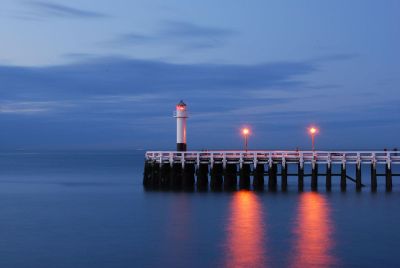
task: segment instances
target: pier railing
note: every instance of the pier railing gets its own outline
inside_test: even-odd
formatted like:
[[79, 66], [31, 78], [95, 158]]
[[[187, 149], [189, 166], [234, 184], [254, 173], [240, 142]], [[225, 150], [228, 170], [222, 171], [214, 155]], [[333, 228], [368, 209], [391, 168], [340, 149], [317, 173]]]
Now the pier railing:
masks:
[[275, 163], [285, 164], [286, 163], [298, 163], [302, 164], [306, 163], [331, 164], [369, 164], [373, 163], [380, 164], [400, 164], [400, 152], [396, 151], [189, 151], [185, 152], [169, 151], [148, 151], [145, 155], [147, 161], [154, 161], [161, 164], [166, 163], [174, 164], [175, 163], [180, 163], [183, 165], [186, 163], [193, 163], [197, 165], [206, 164], [222, 163], [225, 167], [226, 164], [267, 164], [271, 165]]

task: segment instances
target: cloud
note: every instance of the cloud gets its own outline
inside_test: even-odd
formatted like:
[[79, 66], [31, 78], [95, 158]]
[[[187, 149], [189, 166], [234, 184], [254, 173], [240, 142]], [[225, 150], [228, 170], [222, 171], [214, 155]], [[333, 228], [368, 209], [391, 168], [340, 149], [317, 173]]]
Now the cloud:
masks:
[[[105, 14], [98, 12], [81, 9], [69, 6], [50, 2], [42, 1], [30, 1], [26, 2], [29, 6], [33, 8], [36, 13], [36, 15], [40, 17], [44, 15], [45, 16], [52, 17], [75, 18], [88, 18], [90, 19], [105, 18], [109, 16]], [[32, 13], [27, 17], [36, 17]]]
[[[40, 145], [59, 146], [66, 145], [84, 146], [115, 143], [123, 146], [131, 143], [141, 147], [155, 146], [174, 142], [174, 121], [172, 111], [176, 102], [183, 98], [189, 105], [191, 138], [207, 136], [211, 139], [223, 135], [232, 138], [232, 132], [244, 122], [258, 127], [257, 133], [268, 133], [269, 138], [279, 140], [281, 130], [297, 130], [311, 122], [320, 122], [325, 129], [332, 125], [339, 129], [356, 127], [346, 122], [355, 122], [366, 115], [370, 120], [360, 123], [360, 127], [378, 125], [379, 117], [396, 121], [400, 113], [394, 103], [390, 109], [380, 109], [376, 102], [373, 111], [365, 104], [366, 100], [360, 99], [356, 106], [350, 98], [332, 98], [337, 88], [321, 87], [304, 79], [320, 70], [315, 60], [276, 62], [251, 65], [229, 64], [179, 64], [154, 60], [145, 60], [111, 57], [97, 58], [84, 56], [82, 61], [61, 65], [41, 67], [31, 67], [0, 65], [0, 115], [3, 127], [8, 132], [0, 132], [0, 139], [10, 146], [31, 146]], [[211, 129], [220, 129], [221, 133], [210, 133]], [[302, 138], [296, 134], [295, 142]], [[30, 138], [26, 139], [27, 132]]]
[[154, 41], [157, 41], [157, 37], [152, 36], [148, 35], [141, 34], [135, 33], [130, 33], [126, 34], [122, 34], [120, 35], [115, 39], [110, 42], [109, 43], [121, 45], [133, 45], [142, 44]]
[[358, 53], [337, 53], [335, 54], [327, 55], [316, 57], [313, 59], [311, 60], [317, 63], [322, 62], [328, 62], [339, 61], [352, 60], [360, 56]]
[[217, 27], [205, 26], [187, 22], [175, 21], [163, 21], [159, 29], [155, 33], [146, 34], [134, 32], [122, 34], [110, 41], [106, 42], [108, 44], [120, 46], [127, 46], [148, 44], [157, 45], [161, 42], [165, 45], [166, 44], [174, 46], [178, 45], [180, 47], [186, 49], [205, 49], [219, 47], [225, 44], [228, 39], [238, 33], [230, 29], [221, 28]]
[[28, 115], [33, 115], [47, 113], [51, 111], [56, 111], [63, 107], [73, 106], [74, 105], [65, 101], [22, 101], [16, 100], [14, 101], [4, 101], [0, 102], [0, 114], [5, 114]]
[[188, 96], [203, 96], [203, 92], [210, 92], [214, 96], [226, 96], [251, 89], [277, 88], [288, 89], [304, 84], [295, 77], [311, 73], [316, 71], [316, 67], [306, 62], [280, 62], [252, 65], [218, 64], [176, 64], [159, 61], [116, 58], [89, 58], [82, 62], [65, 65], [42, 67], [30, 67], [0, 66], [0, 83], [3, 87], [0, 91], [0, 96], [3, 100], [24, 96], [31, 99], [50, 98], [74, 98], [91, 97], [96, 95], [107, 96], [139, 94], [170, 94]]
[[22, 106], [15, 103], [11, 103], [13, 104], [5, 104], [0, 105], [0, 114], [33, 114], [40, 113], [48, 111], [48, 109], [46, 108], [38, 107], [35, 105], [32, 107], [25, 107], [24, 105]]
[[236, 33], [235, 31], [228, 29], [213, 27], [203, 26], [192, 23], [185, 22], [179, 21], [165, 21], [162, 29], [159, 33], [164, 36], [184, 38], [216, 38], [227, 37], [232, 35]]
[[90, 99], [89, 102], [98, 103], [123, 103], [125, 102], [134, 103], [150, 101], [159, 101], [165, 99], [167, 96], [160, 94], [139, 94], [135, 95], [109, 95], [95, 96]]
[[[259, 116], [260, 109], [271, 108], [275, 105], [285, 103], [293, 99], [286, 96], [273, 95], [269, 98], [265, 95], [260, 99], [256, 92], [279, 88], [283, 91], [294, 91], [306, 84], [297, 77], [315, 72], [318, 68], [307, 62], [280, 62], [251, 65], [225, 64], [179, 64], [150, 60], [142, 60], [110, 57], [106, 58], [83, 57], [83, 61], [62, 65], [42, 67], [0, 66], [0, 118], [9, 122], [17, 122], [20, 127], [11, 124], [10, 131], [22, 131], [23, 126], [34, 126], [33, 122], [37, 122], [43, 131], [54, 132], [53, 128], [78, 127], [83, 121], [92, 126], [93, 136], [99, 129], [108, 128], [110, 132], [120, 128], [130, 129], [142, 128], [144, 133], [154, 131], [154, 124], [162, 133], [171, 127], [172, 111], [176, 102], [182, 98], [191, 104], [190, 115], [194, 121], [211, 123], [216, 118], [222, 118], [227, 123], [233, 120], [232, 116], [250, 118]], [[248, 103], [261, 108], [239, 110]], [[31, 121], [28, 125], [24, 120], [28, 114]]]

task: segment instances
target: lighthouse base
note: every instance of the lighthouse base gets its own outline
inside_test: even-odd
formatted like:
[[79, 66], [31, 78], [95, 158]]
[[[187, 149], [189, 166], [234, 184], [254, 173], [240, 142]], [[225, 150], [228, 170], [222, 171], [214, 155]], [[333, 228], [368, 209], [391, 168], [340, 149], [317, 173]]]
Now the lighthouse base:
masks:
[[187, 146], [186, 143], [177, 143], [177, 151], [186, 151], [187, 150]]

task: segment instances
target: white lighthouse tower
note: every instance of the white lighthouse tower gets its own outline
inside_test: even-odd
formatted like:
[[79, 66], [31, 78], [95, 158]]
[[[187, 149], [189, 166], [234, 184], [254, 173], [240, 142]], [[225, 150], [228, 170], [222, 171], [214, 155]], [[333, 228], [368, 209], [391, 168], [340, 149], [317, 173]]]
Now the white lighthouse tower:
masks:
[[186, 137], [186, 119], [188, 118], [186, 108], [187, 107], [185, 103], [181, 100], [176, 106], [176, 111], [173, 116], [177, 119], [177, 151], [185, 151], [187, 150]]

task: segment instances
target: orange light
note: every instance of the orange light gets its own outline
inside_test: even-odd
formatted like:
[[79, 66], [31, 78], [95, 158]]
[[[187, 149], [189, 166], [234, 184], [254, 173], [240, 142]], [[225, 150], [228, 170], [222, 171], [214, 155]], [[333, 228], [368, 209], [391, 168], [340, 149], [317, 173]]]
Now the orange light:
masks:
[[242, 131], [243, 135], [247, 136], [248, 134], [249, 136], [250, 130], [248, 128], [244, 128]]
[[313, 127], [312, 126], [309, 130], [310, 133], [313, 134], [317, 133], [318, 129], [317, 131], [317, 128]]

